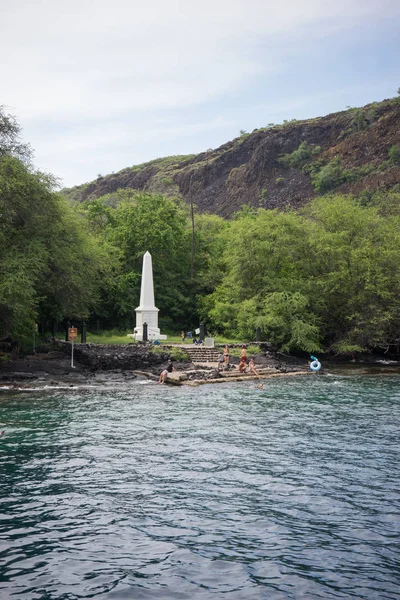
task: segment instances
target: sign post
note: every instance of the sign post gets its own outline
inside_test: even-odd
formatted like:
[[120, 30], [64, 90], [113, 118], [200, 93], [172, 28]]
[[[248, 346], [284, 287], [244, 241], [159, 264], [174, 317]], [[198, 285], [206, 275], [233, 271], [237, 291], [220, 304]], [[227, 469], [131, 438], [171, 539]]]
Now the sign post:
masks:
[[34, 329], [33, 332], [33, 354], [37, 353], [36, 352], [36, 334], [38, 331], [38, 323], [35, 323]]
[[78, 336], [78, 329], [74, 327], [69, 327], [68, 330], [68, 341], [71, 341], [71, 349], [72, 347], [71, 354], [71, 368], [75, 368], [73, 362], [74, 345], [74, 341], [76, 341]]

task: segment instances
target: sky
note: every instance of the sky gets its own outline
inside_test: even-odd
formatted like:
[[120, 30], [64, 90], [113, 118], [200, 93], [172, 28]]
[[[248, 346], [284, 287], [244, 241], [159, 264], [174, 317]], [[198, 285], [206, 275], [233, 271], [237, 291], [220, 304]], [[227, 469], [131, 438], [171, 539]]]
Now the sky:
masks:
[[400, 85], [400, 0], [164, 0], [62, 0], [0, 0], [0, 104], [16, 117], [22, 128], [22, 138], [33, 147], [35, 167], [59, 177], [62, 186], [78, 185], [124, 168], [163, 156], [198, 153], [218, 146], [238, 136], [241, 129], [249, 131], [272, 123], [319, 116], [395, 96]]

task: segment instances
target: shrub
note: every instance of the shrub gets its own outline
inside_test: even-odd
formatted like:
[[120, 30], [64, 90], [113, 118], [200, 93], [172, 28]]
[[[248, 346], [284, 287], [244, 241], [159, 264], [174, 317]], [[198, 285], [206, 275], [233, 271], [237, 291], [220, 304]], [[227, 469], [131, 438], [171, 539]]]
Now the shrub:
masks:
[[295, 150], [291, 153], [286, 154], [279, 158], [278, 161], [286, 166], [289, 166], [295, 168], [300, 169], [307, 163], [312, 160], [313, 156], [321, 152], [321, 146], [316, 146], [310, 145], [307, 141], [303, 141], [299, 146], [297, 150]]
[[357, 131], [360, 131], [367, 128], [368, 126], [368, 121], [367, 121], [365, 112], [361, 109], [355, 109], [354, 112], [351, 122], [352, 128]]
[[339, 158], [336, 158], [316, 172], [311, 174], [312, 185], [313, 185], [317, 192], [323, 194], [339, 186], [347, 180], [346, 173], [343, 169]]
[[396, 164], [400, 164], [400, 149], [397, 145], [392, 145], [388, 152], [389, 159], [392, 163]]
[[172, 347], [170, 351], [171, 356], [173, 361], [180, 362], [190, 361], [190, 357], [189, 356], [183, 349], [175, 347]]
[[166, 353], [170, 354], [171, 358], [174, 362], [185, 362], [190, 360], [189, 356], [182, 348], [174, 347], [169, 347], [167, 348], [163, 345], [157, 346], [151, 345], [151, 351], [156, 354], [162, 354]]
[[344, 341], [340, 341], [332, 345], [332, 349], [339, 355], [352, 355], [365, 352], [366, 348], [363, 347], [357, 344], [352, 344], [345, 340]]

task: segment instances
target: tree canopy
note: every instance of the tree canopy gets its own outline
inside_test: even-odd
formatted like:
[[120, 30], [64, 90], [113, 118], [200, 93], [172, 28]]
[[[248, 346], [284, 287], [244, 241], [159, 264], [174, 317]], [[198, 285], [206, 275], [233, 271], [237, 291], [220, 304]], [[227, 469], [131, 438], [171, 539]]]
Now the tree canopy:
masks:
[[[54, 179], [50, 176], [34, 170], [17, 156], [21, 152], [16, 137], [19, 131], [12, 119], [2, 117], [8, 127], [5, 146], [1, 139], [0, 168], [0, 335], [24, 335], [31, 329], [36, 320], [60, 320], [65, 316], [78, 317], [88, 315], [98, 296], [98, 277], [109, 258], [103, 254], [81, 218], [54, 189]], [[26, 156], [22, 148], [22, 158]]]

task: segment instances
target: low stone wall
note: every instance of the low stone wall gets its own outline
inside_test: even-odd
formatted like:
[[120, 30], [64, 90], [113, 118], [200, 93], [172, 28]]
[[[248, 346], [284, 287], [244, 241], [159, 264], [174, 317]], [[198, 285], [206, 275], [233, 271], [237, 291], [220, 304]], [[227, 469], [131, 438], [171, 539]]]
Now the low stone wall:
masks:
[[[170, 354], [162, 352], [153, 353], [148, 346], [138, 344], [116, 345], [84, 344], [76, 344], [74, 347], [74, 359], [81, 364], [86, 366], [93, 370], [112, 370], [119, 369], [128, 370], [149, 369], [167, 362], [170, 357]], [[70, 352], [70, 344], [64, 343], [63, 347]]]

